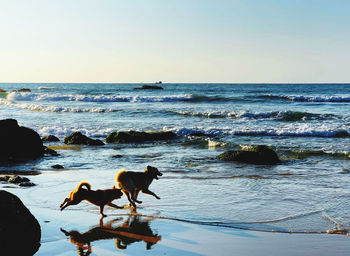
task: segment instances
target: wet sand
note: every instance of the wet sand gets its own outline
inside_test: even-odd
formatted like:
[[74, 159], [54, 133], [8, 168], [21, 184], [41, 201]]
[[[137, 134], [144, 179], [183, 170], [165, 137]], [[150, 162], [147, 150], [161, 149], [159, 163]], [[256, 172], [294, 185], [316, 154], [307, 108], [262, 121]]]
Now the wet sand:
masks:
[[[174, 220], [151, 217], [157, 215], [157, 210], [141, 207], [135, 212], [130, 209], [117, 210], [106, 206], [105, 212], [108, 216], [101, 221], [98, 207], [83, 202], [77, 206], [69, 207], [63, 211], [59, 211], [59, 204], [67, 195], [68, 188], [73, 189], [82, 172], [68, 171], [48, 171], [36, 176], [27, 176], [38, 186], [27, 188], [22, 188], [15, 185], [1, 184], [0, 187], [19, 196], [38, 220], [42, 229], [42, 244], [36, 255], [78, 255], [78, 251], [87, 255], [224, 255], [333, 255], [348, 255], [350, 248], [349, 237], [342, 235], [314, 234], [291, 234], [285, 233], [263, 232], [193, 224]], [[107, 184], [101, 174], [101, 179], [94, 180], [94, 184]], [[114, 201], [117, 205], [126, 204], [126, 199]]]

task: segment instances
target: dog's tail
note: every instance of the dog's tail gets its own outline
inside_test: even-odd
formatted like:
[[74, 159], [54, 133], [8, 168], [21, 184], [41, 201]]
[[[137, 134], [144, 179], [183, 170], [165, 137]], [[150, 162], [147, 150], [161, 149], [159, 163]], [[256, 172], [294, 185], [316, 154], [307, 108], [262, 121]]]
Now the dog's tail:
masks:
[[120, 170], [117, 174], [115, 180], [117, 184], [117, 186], [120, 190], [121, 186], [120, 181], [120, 176], [126, 172], [126, 171], [124, 168]]
[[72, 201], [75, 193], [76, 194], [79, 190], [81, 190], [83, 186], [85, 186], [87, 190], [91, 190], [91, 186], [88, 182], [82, 181], [77, 185], [77, 186], [75, 190], [70, 193], [69, 197]]

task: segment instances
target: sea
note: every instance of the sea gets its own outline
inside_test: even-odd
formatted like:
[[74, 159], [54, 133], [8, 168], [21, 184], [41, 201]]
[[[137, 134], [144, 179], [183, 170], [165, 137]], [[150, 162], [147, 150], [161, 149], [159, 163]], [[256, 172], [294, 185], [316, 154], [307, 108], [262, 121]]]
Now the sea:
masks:
[[[0, 89], [7, 91], [0, 94], [0, 119], [12, 118], [17, 120], [20, 125], [34, 129], [40, 136], [53, 135], [59, 138], [61, 142], [49, 142], [44, 145], [54, 148], [60, 155], [56, 157], [51, 156], [21, 164], [1, 166], [0, 172], [16, 171], [27, 172], [52, 172], [52, 164], [62, 164], [65, 169], [61, 177], [71, 177], [72, 182], [60, 196], [64, 198], [80, 179], [79, 173], [88, 173], [87, 179], [96, 190], [96, 184], [113, 184], [115, 175], [119, 169], [142, 171], [149, 165], [156, 167], [164, 174], [159, 180], [154, 180], [150, 187], [162, 200], [156, 199], [148, 195], [139, 195], [143, 202], [138, 211], [147, 215], [203, 225], [273, 232], [312, 233], [324, 233], [328, 230], [350, 230], [350, 84], [202, 84], [162, 83], [163, 90], [137, 90], [143, 83], [94, 84], [78, 83], [69, 84], [63, 83], [0, 83]], [[172, 140], [140, 143], [108, 144], [101, 146], [66, 146], [63, 142], [64, 137], [78, 130], [86, 136], [103, 141], [111, 132], [130, 131], [171, 131], [177, 134], [177, 138]], [[246, 149], [254, 145], [266, 145], [275, 150], [281, 160], [279, 165], [259, 165], [222, 161], [216, 157], [227, 150]], [[54, 186], [64, 183], [56, 178], [49, 183]], [[93, 205], [79, 210], [98, 211]], [[28, 92], [14, 91], [28, 87]]]

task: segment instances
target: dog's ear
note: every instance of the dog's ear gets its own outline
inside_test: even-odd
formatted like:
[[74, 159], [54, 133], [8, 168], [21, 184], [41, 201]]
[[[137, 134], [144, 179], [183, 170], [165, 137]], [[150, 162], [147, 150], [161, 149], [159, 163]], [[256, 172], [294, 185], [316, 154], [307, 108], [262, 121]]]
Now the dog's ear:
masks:
[[148, 165], [146, 168], [148, 170], [152, 169], [150, 168], [152, 167]]
[[111, 188], [114, 189], [115, 189], [115, 185]]

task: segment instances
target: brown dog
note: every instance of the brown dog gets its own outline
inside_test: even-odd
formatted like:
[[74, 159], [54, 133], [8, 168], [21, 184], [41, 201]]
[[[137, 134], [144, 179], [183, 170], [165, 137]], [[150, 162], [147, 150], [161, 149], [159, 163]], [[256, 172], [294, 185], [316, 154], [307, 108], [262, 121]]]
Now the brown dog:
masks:
[[[64, 200], [60, 207], [61, 211], [67, 207], [71, 205], [78, 205], [81, 201], [85, 200], [100, 207], [100, 212], [103, 217], [107, 217], [103, 212], [104, 207], [106, 204], [116, 208], [124, 208], [113, 204], [111, 202], [116, 199], [119, 199], [123, 194], [120, 189], [116, 189], [114, 185], [112, 189], [100, 190], [91, 190], [91, 186], [89, 183], [82, 181], [78, 185], [74, 191], [70, 192], [69, 197]], [[85, 185], [86, 189], [84, 187]]]
[[137, 200], [138, 193], [141, 191], [146, 194], [151, 195], [158, 199], [161, 199], [157, 195], [148, 189], [153, 179], [158, 179], [158, 176], [162, 176], [162, 173], [156, 168], [151, 166], [147, 166], [146, 170], [143, 172], [138, 172], [126, 171], [123, 169], [118, 172], [116, 176], [116, 180], [117, 186], [127, 197], [130, 203], [133, 207], [137, 207], [136, 206], [135, 202], [141, 204], [142, 202]]

